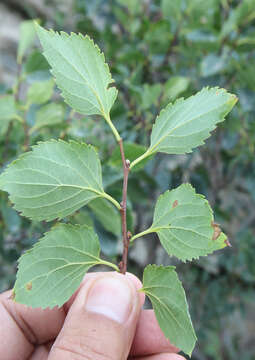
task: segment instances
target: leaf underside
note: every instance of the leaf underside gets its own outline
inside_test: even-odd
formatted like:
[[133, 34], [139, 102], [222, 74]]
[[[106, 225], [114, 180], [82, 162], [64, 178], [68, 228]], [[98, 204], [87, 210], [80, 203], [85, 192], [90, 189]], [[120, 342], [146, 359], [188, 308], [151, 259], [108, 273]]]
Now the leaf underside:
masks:
[[52, 72], [56, 80], [57, 86], [62, 90], [62, 94], [67, 104], [80, 113], [87, 115], [99, 114], [105, 116], [109, 115], [110, 110], [117, 96], [117, 88], [108, 86], [113, 82], [108, 66], [105, 62], [104, 55], [89, 37], [81, 34], [73, 34], [69, 35], [64, 32], [57, 33], [52, 30], [48, 31], [36, 24], [37, 33], [40, 39], [44, 51], [44, 55], [52, 68]]
[[97, 220], [101, 223], [106, 230], [112, 233], [117, 236], [120, 236], [121, 232], [121, 224], [120, 213], [110, 202], [106, 200], [101, 198], [97, 198], [89, 203], [88, 207], [91, 209], [96, 216]]
[[17, 276], [13, 292], [14, 301], [28, 306], [45, 308], [47, 307], [62, 306], [72, 295], [76, 291], [89, 268], [100, 263], [99, 254], [100, 250], [98, 238], [94, 231], [86, 226], [59, 224], [44, 236], [33, 248], [22, 255], [19, 261]]
[[21, 212], [25, 216], [35, 220], [45, 220], [49, 221], [58, 218], [60, 219], [74, 212], [92, 200], [104, 194], [102, 183], [101, 165], [97, 154], [93, 147], [85, 144], [72, 141], [68, 142], [51, 140], [46, 142], [40, 143], [32, 148], [32, 151], [22, 155], [15, 161], [11, 163], [0, 177], [0, 189], [9, 192], [11, 200], [14, 204], [15, 209]]
[[148, 150], [148, 153], [162, 152], [170, 154], [183, 154], [191, 152], [193, 148], [204, 144], [204, 140], [208, 138], [210, 134], [215, 128], [217, 123], [222, 122], [224, 118], [231, 110], [237, 100], [236, 96], [226, 92], [226, 90], [217, 88], [204, 88], [195, 95], [184, 100], [183, 98], [179, 99], [173, 104], [170, 103], [166, 108], [162, 110], [157, 118], [152, 130], [151, 137], [151, 144]]
[[151, 302], [160, 327], [166, 336], [172, 344], [191, 356], [194, 347], [196, 342], [196, 337], [191, 320], [184, 290], [173, 267], [171, 266], [167, 267], [152, 265], [148, 265], [144, 270], [142, 291], [148, 296]]
[[226, 235], [221, 232], [215, 240], [215, 230], [212, 211], [207, 200], [202, 195], [196, 194], [195, 189], [189, 184], [184, 184], [173, 190], [167, 191], [158, 198], [155, 209], [153, 223], [151, 227], [158, 235], [161, 243], [169, 255], [173, 255], [183, 261], [195, 259], [209, 254], [216, 250], [226, 247]]

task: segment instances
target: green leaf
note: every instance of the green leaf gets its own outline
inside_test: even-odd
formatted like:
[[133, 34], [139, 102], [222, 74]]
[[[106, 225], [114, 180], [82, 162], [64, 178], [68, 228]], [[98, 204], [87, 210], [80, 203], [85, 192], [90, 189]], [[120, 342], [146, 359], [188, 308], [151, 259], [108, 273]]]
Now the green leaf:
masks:
[[52, 308], [55, 306], [62, 306], [72, 295], [76, 291], [89, 268], [101, 262], [99, 258], [100, 247], [98, 238], [94, 231], [86, 226], [58, 224], [37, 243], [19, 259], [17, 278], [14, 288], [14, 301], [33, 307]]
[[91, 215], [87, 209], [83, 208], [71, 215], [69, 219], [69, 223], [75, 225], [77, 224], [82, 225], [86, 225], [89, 227], [93, 227], [93, 221]]
[[[125, 142], [123, 145], [125, 154], [125, 158], [131, 161], [132, 162], [133, 161], [140, 156], [146, 151], [146, 147], [142, 145], [129, 142]], [[123, 165], [122, 164], [121, 155], [119, 146], [117, 146], [114, 150], [109, 161], [112, 166], [121, 169]], [[150, 158], [147, 158], [140, 162], [133, 170], [134, 171], [141, 170], [145, 165], [149, 159]]]
[[90, 202], [89, 207], [94, 213], [96, 216], [98, 220], [103, 226], [106, 230], [118, 236], [121, 234], [121, 224], [120, 213], [114, 206], [104, 199], [100, 198], [99, 198]]
[[175, 100], [180, 94], [187, 90], [188, 87], [190, 82], [190, 79], [186, 77], [182, 76], [173, 76], [165, 83], [164, 87], [162, 99], [163, 103], [164, 103]]
[[30, 129], [29, 134], [32, 134], [33, 132], [46, 126], [52, 126], [63, 122], [64, 114], [64, 109], [62, 105], [54, 103], [50, 103], [50, 104], [45, 105], [39, 109], [36, 113], [34, 126]]
[[233, 31], [237, 31], [239, 27], [243, 24], [247, 25], [249, 22], [254, 20], [255, 16], [255, 10], [254, 12], [255, 4], [255, 0], [244, 0], [237, 6], [231, 9], [230, 14], [226, 21], [224, 21], [221, 32], [221, 37], [222, 39], [227, 36]]
[[25, 72], [31, 76], [31, 74], [41, 72], [47, 72], [50, 68], [50, 67], [47, 61], [43, 55], [39, 52], [36, 50], [29, 54], [25, 63]]
[[237, 100], [236, 96], [226, 92], [224, 89], [214, 88], [205, 88], [195, 95], [185, 99], [179, 99], [173, 104], [169, 104], [166, 108], [162, 110], [157, 118], [152, 130], [150, 147], [147, 152], [148, 155], [157, 152], [164, 152], [170, 154], [182, 154], [191, 152], [194, 147], [204, 144], [204, 140], [210, 136], [210, 132], [214, 130], [217, 123], [222, 122], [224, 118], [231, 110]]
[[54, 88], [54, 79], [50, 79], [46, 81], [41, 81], [35, 82], [29, 87], [27, 95], [27, 102], [30, 104], [34, 104], [32, 103], [39, 104], [43, 104], [47, 102], [52, 97]]
[[0, 135], [4, 135], [6, 132], [8, 128], [9, 122], [17, 116], [17, 111], [15, 105], [15, 100], [13, 95], [5, 95], [0, 97]]
[[227, 56], [220, 56], [214, 53], [211, 53], [205, 57], [204, 58], [201, 63], [201, 76], [204, 77], [212, 76], [216, 74], [221, 73], [227, 66]]
[[156, 105], [162, 90], [162, 88], [161, 84], [153, 84], [155, 85], [144, 84], [142, 89], [141, 96], [141, 103], [140, 105], [143, 110], [149, 109], [152, 105]]
[[182, 17], [182, 13], [183, 1], [181, 0], [170, 1], [168, 0], [161, 0], [161, 9], [163, 17], [171, 21], [178, 22], [180, 21]]
[[160, 327], [172, 344], [179, 348], [190, 356], [191, 356], [193, 350], [197, 339], [192, 325], [185, 293], [181, 283], [175, 271], [173, 266], [166, 267], [153, 265], [148, 265], [144, 270], [142, 291], [148, 296], [151, 302]]
[[21, 23], [20, 30], [20, 39], [18, 47], [17, 57], [17, 61], [20, 65], [22, 61], [23, 57], [28, 48], [31, 46], [35, 39], [36, 33], [35, 34], [34, 21], [32, 20], [26, 20]]
[[105, 62], [104, 56], [99, 49], [89, 37], [73, 33], [69, 35], [63, 32], [59, 33], [52, 31], [48, 31], [44, 29], [37, 24], [36, 26], [37, 32], [44, 50], [44, 54], [52, 68], [52, 72], [56, 80], [57, 86], [62, 90], [62, 94], [68, 104], [78, 112], [87, 115], [99, 114], [107, 118], [117, 95], [117, 88], [108, 86], [113, 82], [108, 66]]
[[174, 255], [183, 261], [196, 259], [200, 256], [204, 256], [209, 254], [216, 250], [224, 248], [227, 244], [227, 239], [225, 234], [221, 232], [219, 227], [214, 223], [213, 214], [208, 202], [202, 195], [196, 193], [193, 187], [189, 184], [183, 184], [172, 191], [167, 191], [160, 196], [156, 204], [152, 226], [148, 232], [157, 232], [161, 243], [169, 255]]
[[58, 141], [54, 140], [42, 143], [33, 147], [31, 152], [28, 152], [22, 155], [15, 161], [11, 163], [0, 177], [0, 188], [10, 193], [10, 199], [14, 204], [16, 209], [26, 216], [34, 220], [52, 220], [58, 218], [60, 219], [74, 212], [92, 200], [98, 197], [105, 197], [114, 203], [119, 208], [117, 202], [104, 192], [102, 185], [101, 165], [97, 154], [94, 148], [83, 143]]
[[123, 6], [127, 7], [128, 10], [132, 17], [133, 16], [140, 14], [142, 11], [142, 3], [137, 1], [138, 0], [117, 0], [118, 3]]

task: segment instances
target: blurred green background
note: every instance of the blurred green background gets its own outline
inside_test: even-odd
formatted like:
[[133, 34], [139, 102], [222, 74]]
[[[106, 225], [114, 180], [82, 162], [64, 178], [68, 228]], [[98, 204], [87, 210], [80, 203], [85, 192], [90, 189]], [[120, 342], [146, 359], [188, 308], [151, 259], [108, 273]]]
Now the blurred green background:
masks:
[[[104, 122], [98, 117], [85, 118], [71, 111], [63, 101], [51, 78], [48, 65], [43, 57], [30, 20], [38, 18], [44, 26], [59, 30], [78, 32], [90, 35], [104, 52], [119, 91], [119, 95], [112, 111], [112, 119], [127, 144], [127, 157], [139, 155], [149, 143], [150, 131], [155, 118], [163, 106], [181, 96], [190, 96], [205, 86], [220, 86], [237, 95], [240, 100], [225, 122], [221, 124], [204, 146], [185, 156], [172, 156], [158, 154], [130, 176], [128, 196], [128, 224], [131, 232], [138, 232], [147, 228], [151, 223], [154, 205], [159, 194], [184, 182], [191, 182], [198, 192], [206, 196], [215, 212], [216, 221], [222, 224], [224, 232], [228, 234], [232, 247], [194, 262], [183, 264], [167, 256], [155, 235], [142, 238], [130, 249], [129, 270], [140, 276], [145, 265], [151, 263], [176, 265], [185, 288], [198, 340], [192, 359], [255, 360], [255, 191], [255, 162], [254, 157], [255, 135], [255, 0], [165, 0], [161, 1], [141, 0], [1, 0], [0, 7], [0, 170], [31, 145], [50, 138], [76, 139], [91, 143], [98, 148], [103, 165], [104, 183], [107, 192], [119, 198], [121, 190], [121, 176], [119, 156], [114, 139]], [[52, 224], [32, 222], [19, 216], [12, 208], [5, 193], [0, 192], [0, 291], [10, 288], [15, 280], [16, 264], [21, 252], [32, 246]], [[117, 215], [110, 209], [92, 204], [70, 217], [73, 223], [93, 223], [100, 238], [104, 255], [118, 261], [121, 253], [120, 234], [111, 221]], [[11, 107], [17, 107], [26, 120], [25, 126], [12, 114]], [[15, 104], [12, 96], [15, 91]]]

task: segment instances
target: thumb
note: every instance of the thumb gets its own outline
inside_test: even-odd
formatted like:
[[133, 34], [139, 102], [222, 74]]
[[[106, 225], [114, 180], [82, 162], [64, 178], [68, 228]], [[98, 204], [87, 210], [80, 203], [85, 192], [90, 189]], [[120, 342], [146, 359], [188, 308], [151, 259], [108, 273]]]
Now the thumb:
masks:
[[101, 274], [91, 277], [80, 289], [69, 311], [62, 329], [57, 338], [53, 346], [49, 355], [49, 360], [69, 360], [73, 359], [100, 360], [126, 360], [128, 356], [133, 339], [143, 300], [143, 295], [140, 296], [137, 290], [139, 280], [130, 274], [123, 275], [116, 273]]

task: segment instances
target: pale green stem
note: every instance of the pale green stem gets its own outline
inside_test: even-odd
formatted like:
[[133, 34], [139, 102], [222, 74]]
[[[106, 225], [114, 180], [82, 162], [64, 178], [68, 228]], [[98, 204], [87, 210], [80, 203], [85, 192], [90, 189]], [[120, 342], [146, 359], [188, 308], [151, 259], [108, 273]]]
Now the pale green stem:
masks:
[[143, 236], [148, 234], [151, 233], [155, 232], [155, 229], [154, 228], [150, 228], [133, 236], [130, 240], [131, 243], [136, 239]]
[[130, 169], [140, 162], [141, 161], [152, 154], [151, 153], [148, 149], [145, 153], [133, 161], [130, 165]]
[[151, 227], [148, 229], [133, 236], [130, 240], [130, 242], [132, 242], [136, 239], [143, 236], [148, 234], [157, 232], [163, 229], [168, 229], [171, 227], [169, 226], [159, 226], [161, 227], [157, 227], [153, 228]]
[[122, 139], [121, 138], [117, 130], [112, 122], [110, 118], [110, 116], [111, 115], [107, 114], [108, 115], [104, 114], [104, 117], [106, 121], [110, 127], [115, 137], [117, 142], [118, 142]]
[[119, 272], [119, 270], [118, 266], [110, 262], [100, 259], [99, 260], [98, 264], [100, 265], [104, 265], [108, 266], [112, 268], [118, 272]]
[[120, 210], [121, 208], [121, 207], [117, 200], [116, 200], [108, 194], [106, 193], [102, 193], [102, 196], [114, 204], [114, 207], [115, 205], [117, 209]]

